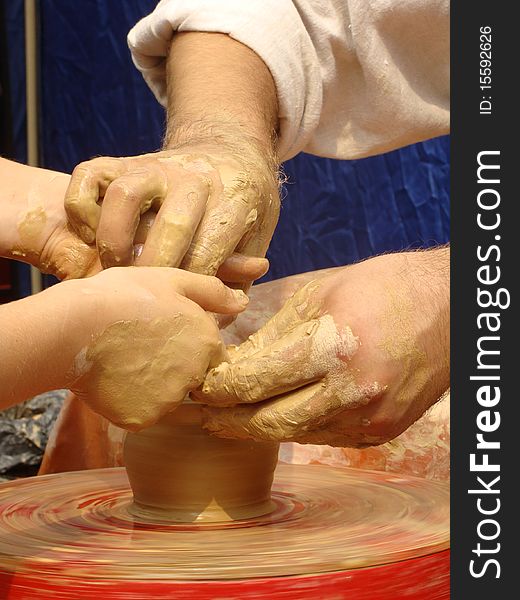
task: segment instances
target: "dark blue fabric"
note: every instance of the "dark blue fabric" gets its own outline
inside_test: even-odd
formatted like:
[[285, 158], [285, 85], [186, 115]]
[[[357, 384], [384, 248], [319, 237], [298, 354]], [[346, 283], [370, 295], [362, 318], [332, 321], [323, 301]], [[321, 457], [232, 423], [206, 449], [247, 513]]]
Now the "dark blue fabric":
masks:
[[78, 162], [100, 155], [126, 156], [156, 150], [161, 146], [161, 138], [164, 127], [164, 111], [156, 101], [132, 63], [126, 40], [129, 29], [142, 17], [150, 12], [156, 4], [155, 0], [127, 0], [120, 2], [105, 0], [83, 0], [77, 3], [66, 0], [45, 0], [41, 6], [42, 139], [41, 154], [43, 163], [46, 167], [70, 172]]
[[[340, 161], [318, 158], [303, 154], [285, 164], [288, 181], [279, 225], [269, 251], [271, 270], [266, 279], [334, 265], [345, 264], [377, 253], [446, 242], [449, 238], [449, 138], [439, 138], [376, 157], [352, 161]], [[157, 0], [127, 0], [120, 2], [105, 0], [46, 0], [40, 3], [41, 35], [41, 146], [42, 166], [70, 172], [77, 163], [97, 155], [132, 155], [160, 148], [164, 124], [164, 113], [132, 64], [126, 41], [127, 32], [136, 21], [153, 9]], [[24, 107], [17, 95], [17, 124], [24, 121]], [[24, 133], [18, 124], [15, 132], [21, 153], [24, 145]], [[24, 77], [19, 69], [12, 77], [17, 80]], [[13, 0], [13, 6], [22, 5], [21, 0]]]
[[284, 165], [288, 177], [287, 192], [282, 204], [281, 217], [268, 254], [271, 264], [269, 278], [277, 278], [299, 272], [345, 264], [380, 253], [418, 247], [427, 247], [449, 241], [449, 137], [442, 137], [375, 157], [351, 161], [340, 161], [301, 154]]
[[[11, 133], [13, 141], [13, 155], [8, 157], [23, 163], [27, 161], [26, 124], [26, 115], [25, 106], [26, 100], [25, 83], [24, 8], [24, 0], [0, 0], [3, 4], [3, 13], [5, 20], [5, 31], [7, 36], [9, 81], [9, 86], [12, 121], [11, 126]], [[30, 274], [30, 267], [23, 263], [17, 263], [17, 284], [18, 292], [21, 297], [29, 295], [31, 291]]]
[[26, 117], [25, 104], [26, 100], [25, 81], [24, 0], [0, 0], [3, 4], [2, 7], [5, 20], [5, 30], [7, 37], [9, 82], [9, 86], [12, 122], [11, 127], [11, 132], [14, 142], [14, 155], [10, 157], [20, 162], [26, 162], [27, 158], [26, 129]]

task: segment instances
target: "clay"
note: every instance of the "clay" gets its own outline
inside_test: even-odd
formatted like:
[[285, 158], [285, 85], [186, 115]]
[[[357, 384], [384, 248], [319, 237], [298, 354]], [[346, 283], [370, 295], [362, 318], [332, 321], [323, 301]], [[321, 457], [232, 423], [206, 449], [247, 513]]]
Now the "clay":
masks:
[[204, 428], [213, 434], [224, 438], [259, 439], [278, 442], [290, 440], [305, 444], [327, 444], [333, 446], [344, 446], [347, 442], [349, 446], [360, 448], [375, 442], [364, 432], [334, 431], [334, 418], [348, 408], [355, 408], [366, 405], [383, 390], [377, 383], [366, 386], [357, 385], [352, 376], [332, 374], [321, 380], [253, 406], [239, 405], [230, 409], [209, 407], [204, 410]]
[[40, 244], [43, 231], [47, 220], [47, 216], [43, 206], [36, 206], [26, 212], [17, 227], [22, 247], [27, 248], [38, 248]]
[[225, 362], [220, 364], [209, 373], [204, 382], [202, 393], [210, 395], [216, 389], [225, 391], [212, 398], [212, 406], [232, 406], [238, 403], [250, 403], [293, 390], [305, 384], [321, 379], [336, 370], [342, 370], [343, 364], [338, 356], [351, 357], [357, 350], [359, 343], [349, 327], [338, 330], [331, 315], [324, 315], [319, 318], [301, 322], [301, 317], [293, 317], [296, 322], [285, 321], [273, 343], [266, 347], [262, 347], [265, 337], [251, 336], [245, 346], [233, 351], [231, 363]]
[[47, 214], [43, 206], [38, 203], [38, 193], [30, 187], [27, 196], [27, 204], [33, 207], [21, 212], [16, 225], [17, 237], [13, 239], [9, 254], [14, 259], [37, 263], [39, 259], [39, 249], [41, 248], [47, 222]]
[[275, 316], [239, 347], [230, 349], [230, 361], [222, 363], [208, 373], [201, 391], [195, 394], [202, 401], [207, 397], [209, 406], [205, 413], [205, 428], [220, 437], [277, 441], [293, 440], [303, 443], [325, 443], [342, 446], [348, 439], [350, 444], [358, 447], [375, 442], [365, 432], [347, 437], [346, 433], [328, 432], [329, 423], [338, 413], [366, 405], [385, 389], [376, 381], [366, 384], [357, 384], [355, 371], [346, 370], [345, 365], [359, 349], [360, 343], [347, 324], [340, 328], [330, 314], [325, 314], [319, 295], [320, 281], [311, 282], [294, 295]]
[[413, 322], [417, 307], [412, 299], [401, 294], [392, 286], [386, 285], [387, 309], [378, 321], [383, 337], [381, 347], [392, 360], [399, 361], [401, 368], [401, 382], [394, 384], [401, 391], [396, 403], [406, 406], [413, 404], [411, 399], [419, 397], [424, 394], [424, 390], [428, 383], [428, 379], [432, 377], [431, 365], [435, 360], [429, 361], [425, 351], [417, 347], [416, 334], [413, 329]]
[[157, 424], [138, 433], [128, 433], [124, 446], [124, 460], [134, 497], [134, 503], [130, 512], [147, 520], [162, 519], [180, 522], [207, 521], [228, 521], [255, 517], [271, 512], [274, 508], [271, 498], [271, 487], [278, 456], [278, 443], [237, 440], [223, 440], [209, 435], [201, 426], [201, 405], [185, 403], [174, 412], [166, 416]]
[[200, 319], [200, 314], [185, 312], [173, 314], [168, 318], [157, 318], [151, 321], [137, 320], [116, 322], [108, 327], [86, 348], [75, 358], [74, 372], [69, 376], [73, 383], [69, 386], [72, 391], [81, 391], [78, 395], [96, 412], [101, 414], [117, 425], [131, 431], [135, 431], [151, 425], [182, 402], [188, 392], [200, 385], [208, 368], [216, 365], [226, 356], [224, 347], [219, 337], [215, 322]]

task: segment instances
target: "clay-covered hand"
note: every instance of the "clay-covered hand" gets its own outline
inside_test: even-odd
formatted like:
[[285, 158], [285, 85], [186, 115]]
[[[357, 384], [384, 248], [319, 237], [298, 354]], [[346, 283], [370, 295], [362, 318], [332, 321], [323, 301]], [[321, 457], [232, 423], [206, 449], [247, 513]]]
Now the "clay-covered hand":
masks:
[[[170, 266], [213, 276], [231, 255], [264, 257], [278, 218], [279, 208], [277, 172], [271, 160], [243, 143], [239, 146], [189, 143], [173, 149], [129, 158], [97, 158], [76, 166], [66, 195], [65, 204], [70, 224], [86, 244], [96, 244], [103, 267], [131, 265]], [[141, 217], [150, 211], [157, 215], [149, 230], [146, 242], [139, 256], [134, 256], [134, 239]], [[225, 281], [242, 282], [242, 274], [233, 273], [236, 262], [227, 263], [227, 269], [217, 274]]]
[[218, 436], [360, 447], [379, 444], [394, 438], [410, 425], [443, 394], [449, 385], [449, 248], [386, 255], [334, 271], [304, 286], [257, 332], [237, 348], [230, 348], [230, 359], [209, 372], [201, 389], [195, 392], [197, 399], [210, 405], [206, 411], [206, 428]]
[[[64, 197], [70, 181], [70, 176], [63, 173], [28, 166], [0, 158], [0, 177], [2, 184], [0, 191], [0, 202], [3, 216], [0, 229], [0, 256], [23, 261], [33, 265], [43, 272], [52, 274], [63, 280], [86, 277], [99, 272], [102, 268], [95, 245], [89, 245], [79, 237], [68, 221], [64, 206]], [[221, 267], [219, 274], [228, 281], [242, 282], [257, 279], [267, 271], [269, 262], [265, 259], [232, 254]], [[139, 253], [153, 224], [154, 213], [150, 212], [141, 219], [133, 240], [135, 253]]]
[[0, 232], [0, 255], [27, 262], [47, 273], [51, 273], [61, 279], [84, 277], [101, 269], [95, 249], [87, 245], [69, 226], [63, 204], [64, 195], [71, 177], [63, 173], [31, 167], [0, 158], [0, 177], [2, 184], [0, 191], [0, 201], [3, 217]]
[[68, 292], [73, 294], [73, 302], [80, 307], [83, 317], [72, 324], [70, 336], [78, 348], [74, 364], [67, 376], [69, 389], [86, 402], [91, 408], [119, 426], [134, 431], [151, 425], [182, 402], [188, 392], [200, 385], [209, 367], [215, 366], [227, 357], [225, 347], [220, 340], [219, 332], [214, 317], [205, 310], [226, 314], [236, 314], [244, 309], [248, 301], [243, 292], [226, 287], [219, 279], [168, 268], [141, 268], [129, 267], [108, 269], [88, 279], [67, 282]]

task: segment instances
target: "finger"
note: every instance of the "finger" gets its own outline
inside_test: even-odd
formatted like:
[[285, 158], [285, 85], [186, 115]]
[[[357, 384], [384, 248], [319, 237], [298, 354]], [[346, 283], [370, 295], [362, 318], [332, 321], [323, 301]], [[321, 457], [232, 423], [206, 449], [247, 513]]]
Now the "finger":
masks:
[[177, 267], [185, 255], [205, 211], [209, 192], [208, 181], [198, 177], [184, 175], [182, 180], [166, 196], [153, 224], [150, 229], [141, 255], [135, 264], [141, 265], [164, 266]]
[[331, 332], [329, 318], [323, 317], [299, 325], [266, 348], [261, 349], [250, 357], [236, 361], [236, 355], [233, 363], [223, 363], [208, 373], [201, 390], [195, 394], [201, 401], [212, 405], [231, 406], [241, 403], [253, 403], [268, 399], [303, 386], [325, 376], [330, 370], [335, 368], [337, 362], [335, 337]]
[[103, 267], [131, 265], [133, 258], [133, 243], [141, 214], [147, 211], [153, 203], [163, 198], [166, 191], [166, 184], [164, 176], [160, 170], [149, 168], [130, 172], [123, 175], [109, 185], [106, 191], [96, 236], [97, 248]]
[[192, 241], [189, 249], [181, 264], [182, 268], [192, 272], [214, 275], [226, 259], [231, 256], [241, 239], [257, 219], [256, 203], [247, 198], [237, 197], [226, 198], [222, 197], [216, 206], [208, 208]]
[[252, 256], [246, 256], [242, 254], [234, 253], [224, 261], [218, 270], [216, 276], [226, 282], [238, 283], [254, 281], [266, 274], [269, 268], [269, 261], [265, 258], [260, 258]]
[[141, 216], [138, 227], [137, 227], [134, 238], [134, 247], [133, 252], [134, 260], [134, 264], [141, 255], [143, 251], [145, 241], [157, 215], [156, 211], [150, 210], [142, 215]]
[[236, 360], [247, 358], [264, 348], [302, 324], [319, 317], [321, 309], [321, 304], [317, 299], [315, 292], [317, 288], [317, 284], [311, 282], [299, 290], [290, 298], [285, 303], [280, 310], [271, 317], [262, 327], [239, 346], [235, 355]]
[[96, 232], [101, 213], [101, 208], [98, 202], [103, 197], [107, 187], [115, 179], [124, 173], [126, 168], [122, 160], [115, 158], [102, 157], [78, 164], [73, 172], [65, 195], [64, 204], [70, 225], [77, 235], [88, 244], [93, 244], [96, 237]]
[[327, 445], [334, 447], [348, 447], [360, 449], [366, 448], [372, 446], [378, 445], [383, 442], [377, 440], [371, 441], [365, 436], [359, 433], [355, 432], [346, 431], [340, 434], [329, 430], [326, 425], [325, 427], [303, 433], [294, 437], [292, 441], [302, 444]]
[[[235, 250], [235, 254], [256, 257], [264, 257], [266, 253], [272, 238], [279, 217], [280, 203], [278, 194], [269, 197], [265, 201], [266, 205], [260, 216], [252, 225], [239, 242]], [[243, 290], [247, 293], [255, 278], [255, 277], [246, 278], [244, 277], [237, 282]], [[223, 278], [224, 281], [232, 281], [229, 279]]]
[[319, 381], [259, 405], [250, 406], [244, 405], [227, 408], [204, 407], [203, 426], [206, 430], [219, 437], [263, 440], [268, 441], [291, 441], [308, 430], [319, 426], [325, 423], [339, 411], [338, 403], [334, 401], [323, 387], [322, 382]]
[[[301, 441], [301, 443], [322, 443], [335, 441], [337, 446], [340, 438], [333, 425], [337, 417], [367, 404], [381, 393], [381, 387], [377, 384], [366, 386], [358, 386], [350, 373], [328, 375], [323, 379], [258, 405], [240, 405], [229, 408], [205, 407], [203, 428], [220, 437], [237, 438], [247, 438], [272, 441]], [[353, 434], [352, 439], [359, 439], [359, 435]], [[343, 439], [349, 438], [347, 433]]]
[[148, 234], [155, 220], [157, 214], [154, 210], [150, 210], [142, 214], [134, 238], [134, 244], [143, 246], [148, 236]]
[[264, 209], [245, 234], [237, 245], [236, 252], [242, 254], [249, 256], [264, 257], [268, 249], [279, 218], [280, 208], [280, 201], [277, 193], [276, 196], [266, 199]]
[[175, 269], [175, 275], [174, 282], [176, 291], [196, 303], [205, 310], [225, 314], [235, 314], [243, 311], [246, 307], [249, 301], [248, 297], [240, 290], [234, 290], [228, 287], [216, 277], [201, 275]]
[[217, 313], [214, 313], [214, 317], [217, 323], [219, 330], [225, 329], [226, 328], [232, 324], [235, 320], [236, 319], [236, 315], [225, 315]]

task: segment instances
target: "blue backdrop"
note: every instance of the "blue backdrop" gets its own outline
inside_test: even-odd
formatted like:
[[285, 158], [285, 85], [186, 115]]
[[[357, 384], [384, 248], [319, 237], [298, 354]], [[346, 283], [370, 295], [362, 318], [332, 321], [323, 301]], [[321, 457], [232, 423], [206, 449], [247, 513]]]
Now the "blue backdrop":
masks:
[[[303, 154], [284, 164], [288, 177], [279, 224], [269, 251], [271, 269], [266, 279], [329, 266], [344, 264], [382, 252], [412, 247], [424, 247], [449, 241], [449, 138], [438, 138], [373, 158], [351, 161], [323, 159]], [[132, 64], [126, 41], [126, 33], [136, 21], [153, 9], [157, 0], [127, 0], [120, 2], [105, 0], [41, 0], [40, 5], [41, 111], [41, 166], [70, 172], [77, 163], [97, 155], [130, 155], [159, 149], [164, 125], [164, 113]], [[1, 0], [6, 4], [16, 159], [25, 161], [25, 137], [23, 26], [23, 0]]]

